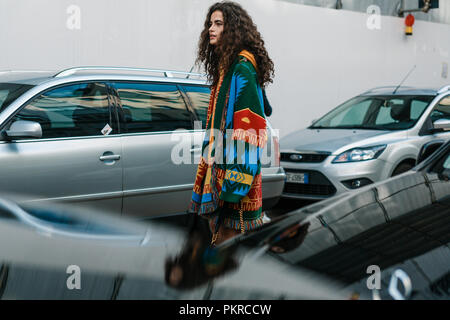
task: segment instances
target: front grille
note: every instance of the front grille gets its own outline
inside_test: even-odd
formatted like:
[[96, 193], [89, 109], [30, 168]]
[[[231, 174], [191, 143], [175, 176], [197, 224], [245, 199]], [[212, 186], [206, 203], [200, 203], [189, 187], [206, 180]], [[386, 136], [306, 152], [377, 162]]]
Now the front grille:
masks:
[[[317, 154], [297, 153], [281, 153], [281, 161], [291, 162], [304, 163], [319, 163], [324, 161], [329, 155], [327, 154]], [[302, 159], [294, 160], [290, 159], [291, 155], [300, 155]]]
[[310, 170], [304, 170], [286, 169], [285, 167], [285, 172], [298, 173], [307, 173], [309, 177], [308, 182], [310, 182], [306, 184], [287, 182], [286, 181], [283, 192], [286, 193], [304, 195], [327, 196], [333, 196], [337, 191], [333, 184], [327, 179], [325, 175], [318, 171]]
[[332, 186], [328, 185], [313, 185], [305, 184], [289, 183], [285, 183], [284, 192], [287, 193], [296, 194], [311, 195], [326, 196], [330, 196], [336, 193], [336, 189]]

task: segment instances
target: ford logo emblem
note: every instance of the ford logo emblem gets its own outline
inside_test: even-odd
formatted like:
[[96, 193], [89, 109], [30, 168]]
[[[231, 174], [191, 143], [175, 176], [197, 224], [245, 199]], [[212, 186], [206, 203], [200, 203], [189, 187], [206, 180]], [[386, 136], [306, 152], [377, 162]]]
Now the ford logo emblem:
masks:
[[303, 158], [302, 155], [298, 154], [292, 154], [290, 157], [291, 160], [298, 161], [302, 159]]

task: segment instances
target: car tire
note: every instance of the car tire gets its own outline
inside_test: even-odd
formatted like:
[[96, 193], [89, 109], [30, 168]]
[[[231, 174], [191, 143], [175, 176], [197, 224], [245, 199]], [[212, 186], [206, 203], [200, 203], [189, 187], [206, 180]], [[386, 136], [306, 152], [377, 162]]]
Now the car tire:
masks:
[[396, 167], [392, 174], [392, 177], [403, 173], [408, 171], [414, 167], [410, 164], [406, 163], [402, 163]]

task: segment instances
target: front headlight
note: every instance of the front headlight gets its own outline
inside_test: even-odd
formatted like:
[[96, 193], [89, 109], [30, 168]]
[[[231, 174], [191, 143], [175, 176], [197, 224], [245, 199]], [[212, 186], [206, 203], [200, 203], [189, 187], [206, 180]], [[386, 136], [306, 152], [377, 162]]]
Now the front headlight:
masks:
[[372, 147], [364, 148], [357, 148], [346, 151], [335, 157], [335, 159], [331, 162], [335, 163], [354, 162], [370, 160], [375, 159], [385, 150], [387, 145], [381, 145]]

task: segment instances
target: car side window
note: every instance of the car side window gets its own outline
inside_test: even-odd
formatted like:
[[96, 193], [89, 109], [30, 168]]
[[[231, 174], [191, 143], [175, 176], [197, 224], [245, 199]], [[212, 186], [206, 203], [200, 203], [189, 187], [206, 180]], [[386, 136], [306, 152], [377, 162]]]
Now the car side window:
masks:
[[447, 155], [443, 164], [443, 168], [446, 169], [450, 170], [450, 155]]
[[156, 83], [128, 82], [115, 82], [111, 84], [116, 90], [121, 101], [125, 123], [123, 127], [125, 132], [132, 133], [147, 132], [170, 131], [178, 129], [192, 129], [191, 115], [187, 109], [184, 101], [176, 85], [172, 84]]
[[204, 86], [184, 85], [186, 86], [182, 86], [191, 103], [192, 107], [193, 107], [198, 118], [201, 120], [203, 129], [206, 129], [206, 122], [210, 96], [210, 87]]
[[429, 102], [427, 101], [417, 100], [413, 100], [411, 103], [411, 112], [410, 110], [411, 116], [410, 114], [411, 119], [416, 120], [421, 116], [426, 109], [429, 104]]
[[450, 119], [450, 96], [446, 96], [442, 100], [438, 102], [432, 111], [430, 115], [431, 121], [434, 122], [437, 120], [442, 119]]
[[393, 99], [387, 100], [385, 104], [380, 109], [377, 116], [375, 123], [377, 125], [390, 124], [398, 122], [405, 122], [416, 121], [422, 114], [428, 105], [430, 103], [426, 100], [423, 100], [419, 97], [411, 99], [405, 98]]
[[[115, 128], [109, 106], [106, 85], [99, 83], [82, 83], [63, 86], [47, 91], [31, 101], [17, 114], [14, 116], [13, 121], [22, 120], [34, 121], [39, 122], [42, 128], [42, 138], [50, 138], [104, 135], [103, 129], [108, 127]], [[113, 130], [108, 134], [118, 133]]]

